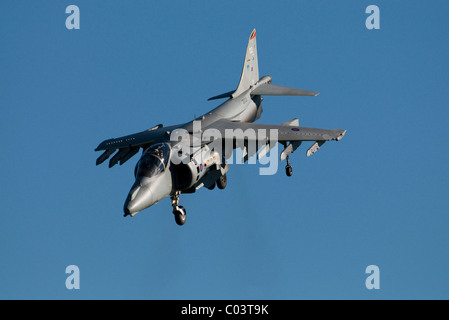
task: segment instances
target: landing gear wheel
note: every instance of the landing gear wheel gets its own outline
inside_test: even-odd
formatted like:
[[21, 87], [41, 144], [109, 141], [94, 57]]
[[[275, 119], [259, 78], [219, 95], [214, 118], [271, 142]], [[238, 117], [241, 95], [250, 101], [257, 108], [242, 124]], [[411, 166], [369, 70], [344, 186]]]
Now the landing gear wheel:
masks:
[[179, 196], [181, 192], [177, 191], [171, 196], [173, 211], [174, 216], [175, 214], [175, 220], [178, 225], [184, 225], [186, 221], [186, 209], [182, 206], [179, 205]]
[[227, 183], [227, 178], [226, 174], [223, 174], [216, 182], [218, 188], [220, 189], [224, 189], [226, 187]]
[[287, 164], [285, 168], [286, 170], [286, 175], [290, 177], [291, 175], [292, 177], [292, 168], [290, 164], [289, 157], [288, 155], [286, 158], [287, 162]]
[[286, 171], [286, 175], [288, 176], [292, 176], [292, 167], [289, 165], [288, 165], [285, 167]]
[[186, 209], [182, 206], [178, 206], [178, 208], [173, 210], [173, 214], [175, 215], [175, 220], [178, 225], [184, 225], [186, 221]]
[[215, 188], [216, 184], [215, 181], [211, 186], [207, 187], [209, 190], [213, 190]]

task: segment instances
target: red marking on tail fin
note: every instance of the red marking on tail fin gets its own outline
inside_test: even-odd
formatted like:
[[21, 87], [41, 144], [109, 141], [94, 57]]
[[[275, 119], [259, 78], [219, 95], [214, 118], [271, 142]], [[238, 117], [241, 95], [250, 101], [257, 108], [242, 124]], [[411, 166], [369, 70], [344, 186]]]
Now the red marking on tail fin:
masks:
[[256, 37], [256, 30], [253, 30], [252, 35], [251, 33], [250, 40], [251, 40]]

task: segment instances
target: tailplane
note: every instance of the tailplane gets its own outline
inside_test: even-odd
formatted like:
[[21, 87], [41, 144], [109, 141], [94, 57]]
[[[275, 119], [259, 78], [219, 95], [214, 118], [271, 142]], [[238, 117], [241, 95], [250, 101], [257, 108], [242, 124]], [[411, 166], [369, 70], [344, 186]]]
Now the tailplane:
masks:
[[299, 89], [292, 88], [281, 86], [274, 85], [267, 83], [263, 83], [255, 88], [251, 93], [253, 95], [269, 95], [292, 96], [316, 96], [320, 93], [317, 92]]

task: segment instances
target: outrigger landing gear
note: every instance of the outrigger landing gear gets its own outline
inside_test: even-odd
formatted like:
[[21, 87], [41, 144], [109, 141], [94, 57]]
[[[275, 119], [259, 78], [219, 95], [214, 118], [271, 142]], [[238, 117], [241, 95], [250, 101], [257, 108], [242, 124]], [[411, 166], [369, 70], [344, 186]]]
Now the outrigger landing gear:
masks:
[[179, 197], [180, 191], [176, 191], [174, 195], [171, 196], [173, 211], [174, 216], [175, 214], [175, 220], [178, 225], [184, 225], [186, 221], [186, 209], [182, 206], [179, 205]]
[[289, 156], [287, 156], [286, 159], [287, 160], [287, 164], [285, 168], [286, 170], [286, 175], [288, 176], [292, 176], [292, 168], [289, 161]]

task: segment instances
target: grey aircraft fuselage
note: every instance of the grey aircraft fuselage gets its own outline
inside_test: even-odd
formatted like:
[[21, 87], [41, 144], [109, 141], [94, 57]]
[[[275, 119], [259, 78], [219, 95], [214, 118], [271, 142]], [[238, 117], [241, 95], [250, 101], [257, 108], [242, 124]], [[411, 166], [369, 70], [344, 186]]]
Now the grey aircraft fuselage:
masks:
[[134, 174], [136, 179], [126, 199], [124, 206], [125, 216], [129, 215], [133, 216], [137, 213], [151, 206], [167, 196], [171, 197], [176, 222], [180, 225], [184, 224], [186, 217], [186, 211], [178, 202], [180, 193], [192, 193], [203, 186], [211, 190], [216, 186], [222, 190], [226, 185], [226, 173], [229, 168], [226, 162], [226, 157], [221, 153], [213, 152], [208, 143], [201, 140], [199, 146], [190, 156], [187, 163], [175, 164], [171, 161], [175, 146], [178, 141], [171, 141], [171, 134], [181, 128], [192, 137], [195, 129], [195, 121], [200, 121], [201, 129], [211, 128], [223, 132], [228, 129], [246, 129], [263, 130], [274, 129], [280, 132], [278, 142], [283, 144], [285, 148], [281, 155], [281, 161], [287, 158], [286, 175], [291, 176], [292, 172], [288, 156], [298, 148], [302, 141], [315, 141], [314, 145], [307, 151], [307, 156], [313, 154], [325, 141], [340, 140], [347, 130], [335, 129], [319, 129], [300, 127], [297, 118], [279, 125], [254, 124], [262, 115], [262, 95], [278, 95], [317, 96], [316, 92], [271, 85], [271, 76], [259, 77], [256, 41], [256, 33], [254, 29], [249, 40], [241, 77], [237, 90], [210, 98], [209, 100], [225, 98], [230, 98], [209, 112], [191, 121], [178, 125], [166, 127], [160, 125], [142, 132], [114, 139], [105, 140], [97, 147], [95, 151], [105, 151], [97, 160], [97, 165], [101, 164], [118, 149], [118, 152], [110, 159], [109, 168], [118, 163], [123, 164], [143, 148], [142, 156], [136, 165]]
[[[134, 184], [129, 193], [124, 205], [124, 210], [126, 215], [132, 215], [156, 203], [162, 199], [180, 190], [176, 190], [176, 184], [172, 183], [174, 177], [173, 166], [169, 165], [160, 175], [150, 177], [142, 176], [137, 176]], [[261, 113], [260, 106], [260, 98], [257, 106], [251, 97], [249, 91], [243, 93], [236, 99], [229, 100], [223, 103], [213, 110], [197, 119], [181, 125], [163, 128], [166, 133], [179, 128], [185, 129], [189, 132], [193, 132], [193, 125], [194, 121], [201, 121], [201, 127], [208, 127], [218, 120], [223, 119], [240, 122], [252, 122], [256, 120], [256, 115]], [[171, 147], [173, 142], [166, 141]], [[163, 141], [166, 139], [159, 140]]]
[[[211, 111], [194, 120], [181, 125], [175, 126], [168, 128], [163, 128], [165, 132], [180, 128], [187, 130], [189, 132], [193, 132], [193, 125], [194, 121], [201, 121], [201, 127], [205, 128], [211, 125], [218, 120], [223, 119], [236, 122], [254, 122], [262, 113], [260, 96], [252, 99], [250, 95], [250, 90], [247, 90], [235, 99], [231, 99], [226, 101]], [[164, 198], [176, 192], [176, 184], [172, 183], [174, 173], [169, 166], [166, 170], [156, 177], [147, 177], [137, 176], [134, 184], [129, 193], [124, 205], [124, 210], [126, 215], [132, 215], [154, 204]], [[165, 141], [171, 145], [172, 142]], [[137, 191], [134, 197], [131, 196]]]

